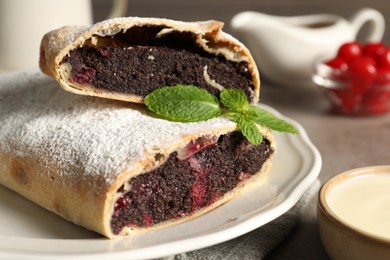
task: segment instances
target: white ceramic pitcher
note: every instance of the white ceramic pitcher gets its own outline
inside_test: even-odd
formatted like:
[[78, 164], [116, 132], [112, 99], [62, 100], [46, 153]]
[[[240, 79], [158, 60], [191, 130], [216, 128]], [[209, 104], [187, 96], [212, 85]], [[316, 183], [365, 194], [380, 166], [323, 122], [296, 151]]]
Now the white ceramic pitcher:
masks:
[[[91, 0], [0, 0], [0, 70], [13, 70], [34, 67], [38, 66], [39, 48], [41, 38], [48, 31], [67, 25], [88, 25], [93, 23]], [[127, 0], [113, 0], [111, 12], [107, 9], [108, 18], [111, 18], [125, 15], [127, 8]]]
[[364, 24], [369, 23], [368, 32], [364, 41], [379, 41], [382, 39], [385, 27], [384, 19], [382, 14], [376, 10], [369, 8], [364, 8], [356, 12], [349, 20], [336, 15], [330, 14], [319, 14], [289, 17], [274, 16], [256, 12], [243, 12], [236, 15], [232, 18], [231, 23], [232, 28], [246, 44], [250, 50], [259, 66], [260, 72], [266, 78], [276, 83], [294, 85], [311, 85], [311, 76], [314, 63], [320, 56], [330, 56], [335, 55], [340, 45], [349, 41], [355, 40], [361, 29]]

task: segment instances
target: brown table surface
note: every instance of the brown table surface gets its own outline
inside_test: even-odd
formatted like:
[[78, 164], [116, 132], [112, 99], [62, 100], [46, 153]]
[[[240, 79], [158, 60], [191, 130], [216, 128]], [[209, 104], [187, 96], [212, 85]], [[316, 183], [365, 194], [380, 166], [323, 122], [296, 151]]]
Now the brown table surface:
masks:
[[[328, 104], [322, 92], [315, 87], [281, 86], [262, 81], [260, 102], [270, 105], [284, 114], [300, 122], [306, 130], [309, 136], [322, 155], [323, 165], [319, 178], [322, 183], [331, 177], [343, 171], [358, 167], [377, 165], [390, 164], [390, 154], [387, 150], [390, 146], [390, 113], [382, 116], [364, 117], [352, 117], [338, 116], [328, 113]], [[277, 15], [296, 15], [320, 13], [331, 13], [340, 15], [348, 18], [361, 7], [371, 7], [381, 11], [385, 17], [390, 17], [390, 1], [386, 0], [263, 0], [185, 0], [129, 0], [127, 16], [136, 16], [161, 17], [189, 21], [211, 19], [220, 20], [226, 22], [225, 31], [230, 32], [229, 22], [233, 15], [243, 10], [252, 10]], [[329, 259], [321, 243], [317, 228], [316, 209], [317, 198], [313, 198], [299, 224], [292, 232], [271, 254], [267, 259]], [[103, 19], [110, 5], [110, 1], [100, 0], [93, 0], [95, 17], [96, 21]], [[390, 20], [388, 18], [384, 41], [390, 45]]]

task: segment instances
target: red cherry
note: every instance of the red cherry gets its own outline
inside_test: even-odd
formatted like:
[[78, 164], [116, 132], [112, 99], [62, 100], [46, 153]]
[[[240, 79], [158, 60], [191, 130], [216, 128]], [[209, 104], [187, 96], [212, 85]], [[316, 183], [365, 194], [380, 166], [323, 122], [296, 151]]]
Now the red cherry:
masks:
[[333, 89], [335, 90], [330, 90], [329, 94], [332, 101], [335, 106], [335, 110], [336, 112], [340, 112], [346, 114], [355, 114], [357, 110], [358, 111], [360, 103], [362, 99], [362, 95], [353, 91], [350, 89]]
[[353, 89], [358, 92], [361, 93], [367, 90], [371, 83], [373, 82], [377, 72], [375, 61], [371, 58], [367, 57], [362, 57], [355, 59], [350, 62], [348, 68], [348, 78], [352, 88]]
[[385, 50], [377, 56], [377, 62], [379, 67], [386, 68], [390, 68], [390, 49], [387, 49]]
[[374, 87], [377, 88], [383, 87], [386, 85], [390, 85], [390, 67], [381, 67], [377, 68], [377, 75], [373, 84]]
[[363, 54], [364, 56], [368, 56], [374, 59], [376, 59], [376, 57], [385, 51], [387, 47], [386, 46], [384, 43], [380, 42], [377, 42], [373, 43], [367, 43], [363, 48]]
[[152, 224], [153, 226], [153, 220], [151, 215], [145, 214], [143, 218], [143, 225], [147, 227], [151, 226]]
[[344, 59], [337, 57], [334, 58], [325, 62], [325, 64], [335, 69], [339, 69], [344, 71], [347, 70], [348, 64], [347, 66], [347, 62]]
[[349, 43], [344, 43], [339, 49], [337, 55], [338, 58], [341, 58], [347, 61], [347, 62], [352, 60], [362, 55], [362, 47], [360, 43], [358, 42], [347, 42]]

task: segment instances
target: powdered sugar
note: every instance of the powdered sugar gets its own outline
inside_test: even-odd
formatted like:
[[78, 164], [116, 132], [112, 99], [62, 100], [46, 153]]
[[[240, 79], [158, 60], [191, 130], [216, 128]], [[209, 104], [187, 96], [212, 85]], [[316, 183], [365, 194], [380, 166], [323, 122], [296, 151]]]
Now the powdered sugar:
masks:
[[221, 118], [198, 123], [179, 123], [158, 119], [147, 115], [145, 111], [132, 109], [134, 105], [128, 103], [97, 98], [76, 95], [66, 92], [59, 87], [56, 81], [44, 75], [37, 70], [32, 70], [4, 75], [0, 77], [0, 154], [10, 154], [14, 157], [31, 159], [37, 162], [48, 171], [56, 169], [56, 176], [65, 176], [69, 178], [85, 179], [94, 185], [111, 185], [122, 172], [130, 169], [145, 156], [145, 152], [164, 149], [181, 140], [183, 136], [198, 133], [208, 134], [210, 129], [234, 124], [225, 119]]

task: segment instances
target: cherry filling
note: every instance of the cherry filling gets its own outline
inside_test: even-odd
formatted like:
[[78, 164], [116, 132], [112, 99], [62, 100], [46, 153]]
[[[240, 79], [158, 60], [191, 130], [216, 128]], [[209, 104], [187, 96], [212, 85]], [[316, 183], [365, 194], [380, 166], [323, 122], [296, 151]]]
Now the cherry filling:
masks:
[[[252, 77], [248, 70], [248, 62], [231, 62], [220, 56], [211, 55], [200, 48], [194, 42], [194, 35], [190, 33], [172, 33], [160, 37], [156, 35], [164, 28], [151, 27], [147, 29], [133, 28], [122, 34], [115, 35], [113, 46], [86, 46], [73, 50], [63, 59], [62, 63], [68, 62], [71, 66], [71, 74], [69, 80], [74, 83], [91, 85], [96, 88], [116, 93], [123, 93], [144, 96], [157, 88], [164, 86], [170, 86], [179, 84], [194, 85], [206, 89], [214, 94], [218, 94], [218, 90], [206, 81], [214, 80], [221, 85], [228, 88], [241, 88], [247, 95], [250, 102], [254, 99]], [[205, 66], [208, 77], [205, 78]]]
[[[117, 200], [111, 222], [111, 226], [114, 233], [118, 234], [125, 226], [146, 227], [171, 219], [176, 219], [190, 214], [213, 203], [226, 193], [236, 187], [239, 182], [249, 178], [260, 170], [263, 164], [273, 152], [268, 140], [264, 139], [260, 145], [252, 145], [244, 138], [240, 132], [234, 132], [229, 134], [220, 136], [217, 142], [202, 148], [193, 154], [193, 144], [188, 146], [191, 151], [191, 155], [184, 159], [179, 159], [176, 152], [170, 155], [166, 162], [153, 171], [138, 176], [130, 180], [129, 185], [131, 189]], [[123, 192], [122, 188], [117, 192]], [[201, 144], [205, 141], [201, 139]]]

